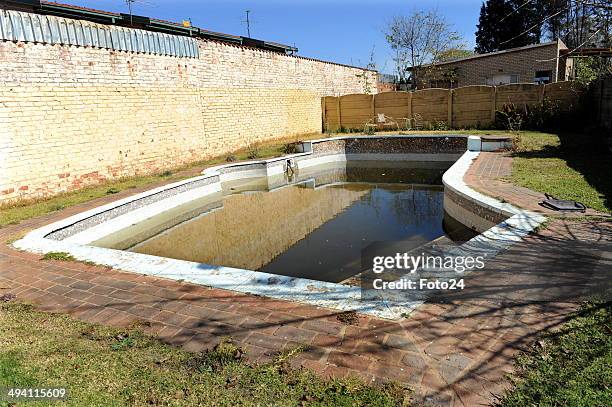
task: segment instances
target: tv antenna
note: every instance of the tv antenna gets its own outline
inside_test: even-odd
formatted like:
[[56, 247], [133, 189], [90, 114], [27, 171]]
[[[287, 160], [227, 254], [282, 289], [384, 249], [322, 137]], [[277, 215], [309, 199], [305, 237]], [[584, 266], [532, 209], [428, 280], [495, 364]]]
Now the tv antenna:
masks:
[[128, 7], [130, 18], [130, 25], [133, 25], [133, 19], [132, 6], [135, 1], [136, 0], [125, 0], [126, 3]]
[[128, 8], [128, 10], [130, 17], [130, 25], [133, 25], [133, 5], [137, 3], [141, 5], [145, 5], [151, 7], [156, 7], [156, 5], [152, 3], [145, 0], [124, 0]]
[[250, 16], [251, 10], [247, 10], [245, 11], [246, 15], [246, 20], [241, 21], [244, 23], [246, 23], [247, 29], [247, 34], [248, 38], [251, 38], [250, 27]]

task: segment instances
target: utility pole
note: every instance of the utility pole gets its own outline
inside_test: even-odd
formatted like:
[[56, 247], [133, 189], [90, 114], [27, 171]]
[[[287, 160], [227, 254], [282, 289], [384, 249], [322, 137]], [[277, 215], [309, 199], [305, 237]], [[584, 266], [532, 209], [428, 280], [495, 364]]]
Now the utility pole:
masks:
[[129, 10], [130, 20], [130, 25], [133, 25], [132, 8], [132, 4], [136, 1], [134, 0], [125, 0]]
[[246, 23], [247, 27], [247, 34], [248, 38], [251, 38], [250, 29], [250, 20], [249, 16], [251, 11], [250, 10], [246, 10], [246, 19], [244, 22]]

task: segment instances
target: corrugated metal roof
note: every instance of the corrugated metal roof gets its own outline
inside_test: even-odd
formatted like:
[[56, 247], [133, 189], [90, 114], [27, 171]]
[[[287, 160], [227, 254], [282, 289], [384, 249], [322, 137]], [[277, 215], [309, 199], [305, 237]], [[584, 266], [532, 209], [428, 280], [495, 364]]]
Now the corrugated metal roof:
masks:
[[294, 47], [277, 43], [252, 39], [239, 36], [215, 32], [189, 25], [188, 28], [182, 24], [160, 19], [101, 10], [56, 2], [41, 0], [11, 0], [2, 7], [7, 9], [68, 18], [91, 21], [96, 23], [120, 26], [170, 34], [204, 38], [213, 40], [239, 44], [273, 51], [291, 54], [295, 53], [299, 50]]
[[55, 16], [0, 9], [0, 40], [81, 46], [85, 46], [132, 52], [191, 58], [199, 58], [198, 41], [194, 38], [126, 27], [98, 24], [90, 21], [70, 19]]

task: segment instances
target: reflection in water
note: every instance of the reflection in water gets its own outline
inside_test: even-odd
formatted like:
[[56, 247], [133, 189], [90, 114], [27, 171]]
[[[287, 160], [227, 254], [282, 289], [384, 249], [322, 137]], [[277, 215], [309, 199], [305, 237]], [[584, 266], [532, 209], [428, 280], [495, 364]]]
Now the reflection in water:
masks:
[[[288, 250], [280, 254], [260, 269], [271, 273], [310, 278], [326, 281], [341, 281], [360, 272], [361, 262], [361, 250], [373, 242], [383, 240], [404, 240], [409, 237], [419, 236], [428, 241], [443, 235], [441, 220], [443, 216], [443, 193], [441, 188], [413, 188], [408, 185], [399, 185], [386, 184], [378, 186], [370, 184], [366, 193], [294, 245]], [[325, 189], [344, 188], [344, 185]]]
[[[413, 241], [429, 241], [445, 235], [443, 224], [443, 188], [437, 184], [443, 168], [402, 171], [396, 169], [362, 167], [353, 170], [340, 168], [319, 172], [307, 182], [299, 178], [295, 184], [269, 191], [258, 181], [226, 188], [226, 190], [243, 192], [192, 203], [161, 214], [96, 242], [99, 246], [124, 249], [136, 252], [203, 263], [257, 270], [278, 274], [337, 282], [342, 281], [360, 272], [361, 250], [372, 242], [394, 240]], [[410, 184], [416, 178], [419, 185]], [[355, 182], [357, 178], [368, 182]]]

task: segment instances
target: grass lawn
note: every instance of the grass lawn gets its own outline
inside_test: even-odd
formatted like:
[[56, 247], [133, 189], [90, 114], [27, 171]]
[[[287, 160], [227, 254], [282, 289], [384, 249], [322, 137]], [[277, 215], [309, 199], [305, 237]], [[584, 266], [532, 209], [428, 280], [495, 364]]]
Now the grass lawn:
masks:
[[508, 407], [545, 406], [612, 406], [612, 303], [605, 304], [586, 304], [571, 322], [567, 323], [557, 332], [548, 335], [542, 340], [538, 342], [532, 353], [525, 354], [518, 359], [519, 376], [514, 380], [514, 387], [500, 400], [499, 405]]
[[526, 132], [521, 134], [518, 144], [518, 151], [514, 153], [512, 179], [513, 183], [541, 192], [550, 194], [561, 199], [570, 199], [578, 201], [593, 209], [604, 212], [612, 212], [612, 179], [611, 175], [612, 153], [589, 136], [585, 134], [554, 134], [530, 132]]
[[133, 329], [121, 330], [79, 322], [63, 315], [38, 312], [28, 305], [0, 302], [0, 388], [4, 386], [66, 386], [69, 392], [69, 399], [57, 405], [79, 406], [212, 405], [218, 406], [265, 405], [300, 406], [304, 404], [326, 406], [396, 406], [410, 404], [409, 392], [398, 385], [390, 384], [376, 387], [365, 384], [357, 379], [325, 380], [305, 370], [292, 370], [286, 366], [287, 354], [279, 356], [276, 361], [266, 365], [250, 366], [240, 359], [240, 350], [230, 343], [225, 343], [214, 351], [196, 355], [166, 345]]

